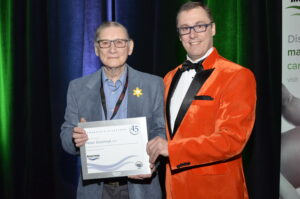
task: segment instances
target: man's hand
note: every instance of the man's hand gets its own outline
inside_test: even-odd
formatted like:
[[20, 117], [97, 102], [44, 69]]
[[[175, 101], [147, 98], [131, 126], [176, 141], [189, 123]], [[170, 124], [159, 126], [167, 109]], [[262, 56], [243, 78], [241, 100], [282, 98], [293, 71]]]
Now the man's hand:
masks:
[[148, 142], [147, 145], [147, 152], [150, 157], [149, 161], [150, 161], [151, 164], [155, 164], [155, 162], [157, 159], [159, 155], [161, 155], [165, 157], [167, 157], [169, 156], [168, 147], [168, 141], [165, 139], [158, 136]]
[[[73, 130], [73, 134], [72, 135], [74, 142], [76, 146], [76, 147], [80, 147], [84, 145], [88, 139], [88, 137], [84, 129], [83, 129], [79, 127], [75, 127]], [[81, 118], [80, 122], [85, 122], [87, 121], [83, 118]]]
[[155, 173], [156, 169], [156, 168], [154, 164], [150, 164], [151, 172], [151, 174], [145, 174], [130, 176], [128, 176], [128, 178], [138, 180], [142, 180], [147, 178], [151, 178], [151, 177], [154, 171]]

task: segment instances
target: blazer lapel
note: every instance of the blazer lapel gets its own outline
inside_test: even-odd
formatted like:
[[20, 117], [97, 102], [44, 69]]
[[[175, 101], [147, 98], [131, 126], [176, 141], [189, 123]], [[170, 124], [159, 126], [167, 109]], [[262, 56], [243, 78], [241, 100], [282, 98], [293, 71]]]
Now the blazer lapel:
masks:
[[[214, 69], [207, 69], [209, 70], [204, 70], [196, 73], [195, 77], [191, 83], [191, 84], [185, 96], [178, 113], [175, 121], [173, 133], [169, 134], [172, 139], [176, 133], [178, 128], [182, 121], [195, 96], [199, 91], [205, 82], [211, 74], [212, 73]], [[169, 124], [171, 122], [168, 122], [168, 126]]]
[[127, 113], [128, 118], [138, 117], [141, 110], [143, 110], [142, 105], [142, 100], [137, 97], [133, 95], [133, 90], [137, 88], [142, 88], [141, 81], [139, 81], [138, 76], [132, 68], [127, 65], [128, 69], [128, 77], [129, 79], [127, 93], [128, 98]]
[[103, 70], [99, 70], [99, 71], [95, 73], [87, 83], [86, 85], [89, 90], [87, 95], [88, 97], [87, 96], [86, 110], [89, 110], [87, 114], [90, 116], [87, 118], [85, 118], [89, 121], [95, 121], [102, 120], [102, 108], [100, 94], [100, 76], [102, 75], [101, 72]]
[[182, 70], [181, 72], [180, 69], [177, 69], [177, 71], [174, 76], [173, 78], [169, 89], [167, 98], [166, 103], [166, 115], [167, 123], [167, 127], [170, 133], [171, 136], [173, 134], [170, 124], [171, 123], [170, 120], [170, 102], [173, 95], [176, 87], [182, 74]]

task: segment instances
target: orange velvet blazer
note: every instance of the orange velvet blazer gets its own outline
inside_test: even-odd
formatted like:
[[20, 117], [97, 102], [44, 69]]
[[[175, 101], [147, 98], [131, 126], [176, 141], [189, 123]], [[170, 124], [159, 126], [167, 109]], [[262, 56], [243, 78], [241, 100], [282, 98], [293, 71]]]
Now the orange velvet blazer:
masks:
[[177, 72], [181, 65], [168, 73], [164, 79], [165, 87], [166, 121], [169, 155], [169, 160], [166, 170], [166, 184], [167, 198], [182, 199], [247, 199], [248, 195], [243, 170], [241, 153], [251, 133], [255, 118], [256, 94], [256, 83], [253, 73], [248, 69], [227, 60], [219, 55], [215, 48], [212, 53], [206, 58], [202, 65], [204, 70], [196, 75], [181, 106], [177, 117], [175, 121], [174, 132], [170, 131], [170, 115], [169, 108], [171, 98], [181, 73]]

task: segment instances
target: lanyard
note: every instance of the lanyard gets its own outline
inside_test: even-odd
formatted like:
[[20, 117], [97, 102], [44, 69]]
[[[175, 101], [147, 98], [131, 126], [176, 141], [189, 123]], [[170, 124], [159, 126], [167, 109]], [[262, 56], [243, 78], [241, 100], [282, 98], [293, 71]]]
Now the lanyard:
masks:
[[[111, 120], [113, 119], [118, 111], [121, 104], [125, 96], [126, 91], [128, 86], [128, 71], [127, 69], [126, 81], [123, 89], [116, 104], [112, 115], [110, 119]], [[102, 74], [101, 76], [101, 80], [100, 91], [102, 106], [104, 111], [105, 117], [106, 121], [107, 119], [107, 112], [106, 101], [104, 91], [102, 78]]]

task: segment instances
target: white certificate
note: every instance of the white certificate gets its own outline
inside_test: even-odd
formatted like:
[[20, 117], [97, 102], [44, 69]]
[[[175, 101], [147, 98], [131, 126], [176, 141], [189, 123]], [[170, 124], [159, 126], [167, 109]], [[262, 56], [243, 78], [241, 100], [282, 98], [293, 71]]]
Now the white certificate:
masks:
[[146, 117], [135, 118], [89, 122], [79, 123], [78, 126], [85, 129], [88, 136], [88, 140], [84, 146], [80, 147], [80, 152], [81, 158], [83, 179], [109, 178], [142, 174], [150, 174], [151, 172], [149, 160], [149, 157], [146, 151], [146, 146], [148, 139]]

